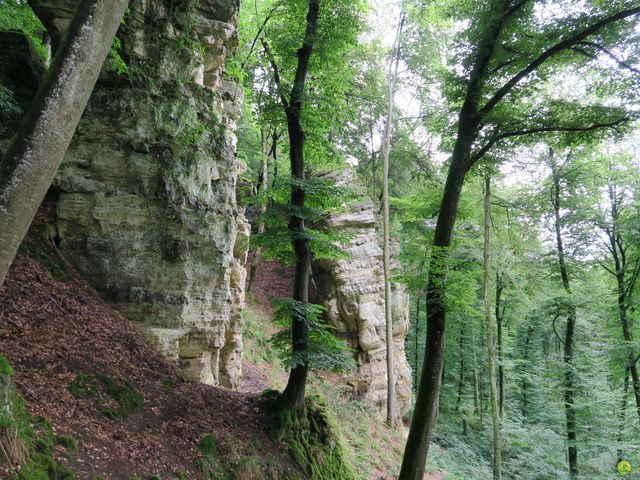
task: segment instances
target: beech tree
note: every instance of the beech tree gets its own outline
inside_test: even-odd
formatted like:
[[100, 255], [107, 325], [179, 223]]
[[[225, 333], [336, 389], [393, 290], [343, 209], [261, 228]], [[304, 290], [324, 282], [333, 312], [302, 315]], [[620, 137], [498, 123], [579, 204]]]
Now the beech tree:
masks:
[[[629, 114], [622, 109], [595, 102], [570, 111], [570, 100], [559, 98], [548, 101], [540, 92], [544, 84], [536, 78], [546, 77], [570, 65], [578, 68], [597, 61], [597, 54], [603, 49], [609, 52], [633, 28], [640, 9], [634, 2], [619, 2], [605, 6], [595, 2], [587, 10], [571, 8], [569, 4], [561, 21], [538, 16], [536, 6], [540, 3], [526, 0], [492, 0], [474, 3], [472, 16], [465, 10], [466, 18], [474, 18], [463, 33], [467, 48], [460, 69], [463, 73], [454, 92], [459, 109], [451, 149], [450, 163], [434, 234], [427, 288], [427, 335], [424, 364], [399, 479], [414, 480], [422, 478], [437, 413], [444, 359], [446, 316], [445, 291], [449, 253], [462, 189], [467, 172], [482, 157], [497, 146], [505, 148], [515, 140], [551, 133], [584, 133], [617, 126], [628, 120]], [[520, 26], [536, 24], [537, 29], [527, 29]], [[534, 102], [543, 102], [539, 107]]]
[[90, 96], [128, 3], [128, 0], [115, 0], [111, 2], [96, 0], [82, 0], [79, 4], [76, 13], [36, 95], [0, 165], [0, 286], [3, 281], [19, 247], [63, 159]]

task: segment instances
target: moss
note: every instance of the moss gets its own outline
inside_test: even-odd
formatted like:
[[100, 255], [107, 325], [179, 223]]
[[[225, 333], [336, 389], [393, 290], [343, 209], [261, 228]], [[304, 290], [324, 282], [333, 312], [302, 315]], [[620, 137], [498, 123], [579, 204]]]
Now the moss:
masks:
[[316, 396], [307, 398], [304, 418], [300, 418], [297, 413], [283, 405], [277, 392], [270, 391], [265, 394], [265, 400], [275, 413], [278, 424], [278, 434], [277, 438], [283, 448], [302, 469], [309, 475], [312, 480], [347, 480], [356, 479], [351, 467], [347, 462], [340, 439], [336, 433], [337, 431], [322, 399]]
[[[103, 414], [114, 420], [127, 418], [134, 413], [141, 412], [143, 405], [143, 397], [136, 390], [132, 383], [125, 379], [122, 383], [109, 376], [104, 374], [98, 374], [96, 375], [79, 372], [69, 386], [69, 389], [72, 395], [77, 398], [93, 398]], [[104, 395], [117, 404], [117, 408], [112, 408], [110, 402], [106, 405]]]
[[[14, 384], [10, 383], [6, 408], [0, 409], [0, 433], [3, 444], [12, 446], [11, 451], [12, 458], [6, 458], [4, 453], [0, 454], [0, 464], [5, 462], [19, 464], [20, 468], [10, 472], [9, 478], [16, 480], [71, 480], [75, 478], [74, 473], [66, 466], [58, 461], [54, 454], [54, 447], [56, 443], [56, 437], [48, 420], [43, 417], [32, 417], [27, 410], [24, 401], [17, 395]], [[4, 357], [0, 357], [4, 360], [2, 364], [5, 372], [11, 372], [11, 367]]]
[[55, 280], [62, 281], [68, 281], [71, 276], [69, 271], [60, 255], [50, 242], [43, 238], [34, 240], [27, 238], [21, 245], [20, 250], [33, 258], [48, 271]]
[[9, 362], [4, 356], [0, 355], [0, 375], [5, 375], [11, 377], [13, 376], [13, 370]]
[[98, 387], [95, 382], [93, 377], [81, 372], [76, 375], [76, 376], [69, 386], [69, 390], [72, 395], [76, 398], [89, 398], [93, 397], [97, 395]]
[[70, 435], [55, 435], [55, 442], [64, 448], [69, 451], [77, 451], [79, 447], [79, 440]]
[[134, 413], [140, 412], [143, 405], [143, 398], [135, 389], [133, 385], [127, 380], [120, 384], [110, 377], [105, 375], [100, 375], [99, 378], [106, 387], [106, 393], [119, 404], [119, 408], [116, 410], [107, 409], [102, 412], [113, 418], [125, 418]]
[[205, 478], [209, 480], [225, 480], [229, 478], [228, 474], [221, 463], [216, 439], [211, 435], [207, 435], [200, 442], [199, 447], [202, 457], [199, 461], [200, 467]]

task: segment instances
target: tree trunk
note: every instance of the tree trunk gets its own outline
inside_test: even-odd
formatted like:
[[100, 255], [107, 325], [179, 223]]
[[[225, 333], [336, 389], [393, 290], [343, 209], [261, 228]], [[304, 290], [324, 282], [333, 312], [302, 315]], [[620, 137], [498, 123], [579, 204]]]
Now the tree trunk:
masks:
[[0, 281], [1, 285], [20, 245], [62, 161], [88, 101], [129, 0], [115, 0], [108, 2], [97, 0], [83, 0], [79, 5], [65, 36], [39, 89], [0, 165]]
[[504, 287], [502, 283], [502, 276], [496, 270], [496, 300], [495, 311], [497, 330], [497, 348], [498, 370], [499, 411], [502, 418], [504, 414], [504, 364], [503, 341], [503, 326], [504, 308], [501, 304], [501, 298]]
[[305, 392], [308, 369], [308, 362], [305, 357], [308, 344], [308, 327], [306, 315], [306, 307], [308, 303], [308, 297], [311, 255], [304, 219], [300, 214], [305, 204], [305, 191], [301, 183], [305, 180], [304, 144], [305, 138], [301, 117], [302, 103], [310, 59], [316, 34], [320, 0], [309, 0], [309, 7], [306, 19], [306, 27], [303, 45], [297, 52], [298, 60], [294, 82], [288, 103], [283, 100], [287, 121], [290, 149], [291, 176], [298, 181], [291, 184], [291, 203], [294, 209], [290, 217], [288, 226], [295, 257], [295, 268], [293, 294], [293, 300], [305, 308], [295, 308], [292, 314], [291, 336], [293, 357], [299, 360], [291, 369], [287, 385], [281, 397], [285, 405], [302, 418], [305, 413]]
[[529, 405], [528, 392], [529, 383], [527, 379], [527, 373], [525, 369], [529, 365], [530, 343], [531, 336], [533, 332], [533, 328], [529, 325], [527, 332], [525, 340], [522, 365], [523, 365], [522, 395], [522, 415], [525, 419], [528, 415], [528, 409]]
[[[259, 189], [266, 193], [269, 187], [269, 155], [272, 151], [275, 159], [275, 150], [277, 147], [277, 134], [275, 129], [273, 133], [271, 150], [267, 148], [267, 135], [264, 126], [261, 130], [262, 142], [262, 163]], [[261, 259], [261, 247], [259, 246], [255, 249], [250, 268], [247, 293], [251, 292], [256, 278], [258, 266]], [[260, 204], [259, 213], [261, 218], [264, 215], [267, 209], [267, 198]], [[264, 221], [260, 218], [259, 221], [257, 231], [258, 234], [264, 234], [265, 228]]]
[[458, 391], [455, 411], [459, 412], [462, 399], [464, 380], [464, 373], [465, 369], [464, 356], [463, 342], [464, 336], [464, 327], [461, 323], [459, 338], [459, 346], [460, 362], [458, 387]]
[[397, 480], [421, 480], [424, 474], [429, 447], [438, 409], [444, 359], [446, 314], [445, 297], [445, 286], [447, 275], [448, 260], [461, 193], [466, 174], [471, 165], [471, 148], [478, 134], [481, 118], [478, 111], [478, 106], [483, 80], [494, 52], [497, 39], [503, 27], [509, 4], [508, 0], [494, 0], [492, 9], [497, 12], [488, 24], [478, 47], [470, 76], [464, 101], [459, 114], [457, 135], [446, 180], [435, 230], [427, 286], [427, 335], [425, 345], [425, 354], [414, 412], [406, 444], [400, 474]]
[[393, 324], [390, 273], [390, 224], [389, 201], [389, 157], [391, 146], [391, 140], [395, 90], [397, 77], [401, 36], [404, 20], [402, 13], [397, 30], [393, 53], [390, 59], [388, 85], [389, 103], [383, 141], [383, 235], [383, 258], [385, 293], [385, 308], [387, 360], [387, 423], [389, 427], [395, 428], [396, 417], [395, 410], [395, 387], [393, 337]]
[[472, 372], [473, 380], [473, 384], [474, 406], [474, 412], [479, 418], [482, 423], [482, 415], [480, 401], [479, 384], [478, 373], [477, 368], [474, 367]]
[[[576, 316], [576, 306], [570, 301], [567, 307], [567, 320], [564, 344], [565, 384], [565, 399], [566, 429], [568, 448], [568, 459], [571, 478], [577, 478], [578, 472], [577, 443], [575, 397], [575, 375], [573, 361], [574, 355], [573, 350]], [[567, 294], [571, 296], [570, 282], [566, 266], [561, 229], [560, 208], [560, 178], [554, 158], [554, 152], [550, 150], [549, 156], [553, 179], [554, 190], [553, 195], [554, 221], [557, 249], [558, 264], [560, 270], [563, 287]]]
[[493, 461], [493, 476], [494, 480], [499, 480], [502, 478], [501, 471], [501, 450], [500, 427], [500, 419], [498, 405], [493, 330], [493, 321], [491, 311], [490, 293], [489, 286], [490, 262], [489, 254], [490, 238], [490, 177], [487, 173], [485, 180], [484, 217], [483, 282], [483, 287], [484, 307], [487, 341], [487, 346], [490, 388], [490, 400], [492, 417], [493, 433], [494, 454]]
[[416, 295], [416, 311], [415, 334], [415, 343], [414, 366], [414, 390], [417, 385], [419, 372], [419, 362], [418, 355], [419, 345], [418, 340], [420, 320], [420, 309], [421, 299], [420, 295]]
[[624, 458], [624, 440], [625, 438], [624, 431], [626, 427], [626, 415], [628, 399], [629, 385], [629, 369], [625, 369], [624, 381], [623, 386], [623, 392], [619, 415], [618, 440], [618, 461], [623, 460]]
[[[636, 356], [633, 341], [633, 334], [631, 330], [627, 314], [628, 306], [628, 298], [633, 292], [633, 284], [634, 286], [637, 278], [627, 278], [627, 272], [628, 262], [625, 251], [623, 240], [619, 231], [618, 224], [620, 214], [614, 185], [610, 181], [608, 187], [612, 221], [610, 228], [605, 230], [610, 244], [609, 247], [614, 263], [614, 269], [613, 273], [616, 279], [618, 311], [620, 321], [623, 335], [628, 351], [628, 363], [627, 368], [631, 376], [632, 384], [636, 406], [637, 414], [640, 420], [640, 380], [638, 372]], [[630, 276], [637, 275], [637, 272], [632, 271]]]

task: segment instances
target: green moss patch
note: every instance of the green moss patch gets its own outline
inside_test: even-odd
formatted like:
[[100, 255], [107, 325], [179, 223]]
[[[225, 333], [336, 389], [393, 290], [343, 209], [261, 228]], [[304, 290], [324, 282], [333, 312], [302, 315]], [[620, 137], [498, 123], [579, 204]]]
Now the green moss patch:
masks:
[[301, 468], [309, 475], [312, 480], [348, 480], [356, 478], [346, 458], [339, 436], [323, 400], [315, 395], [306, 399], [306, 409], [305, 416], [301, 418], [293, 411], [281, 404], [278, 392], [265, 392], [265, 400], [275, 412], [278, 424], [278, 440], [282, 446], [297, 464]]
[[69, 390], [73, 396], [77, 398], [94, 399], [100, 411], [105, 415], [113, 420], [124, 419], [135, 413], [139, 413], [142, 409], [143, 405], [143, 397], [128, 380], [119, 381], [107, 375], [101, 374], [89, 374], [81, 372], [77, 374], [75, 378], [69, 386]]
[[[74, 473], [54, 456], [54, 447], [59, 444], [48, 420], [42, 417], [33, 417], [29, 414], [23, 401], [17, 394], [11, 377], [12, 371], [8, 361], [0, 355], [0, 367], [9, 378], [2, 386], [4, 393], [0, 407], [0, 442], [2, 446], [0, 457], [0, 464], [7, 466], [10, 480], [71, 480], [75, 478]], [[77, 440], [75, 445], [77, 449]]]

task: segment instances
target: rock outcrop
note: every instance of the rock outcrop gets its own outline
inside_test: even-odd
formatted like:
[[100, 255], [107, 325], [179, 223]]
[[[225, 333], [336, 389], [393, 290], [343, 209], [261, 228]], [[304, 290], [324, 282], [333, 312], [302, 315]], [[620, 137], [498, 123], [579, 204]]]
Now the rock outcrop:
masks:
[[[206, 383], [237, 387], [241, 379], [242, 323], [240, 313], [244, 300], [244, 265], [248, 246], [249, 226], [235, 198], [237, 176], [244, 166], [235, 157], [235, 125], [240, 113], [242, 90], [223, 75], [224, 65], [236, 46], [237, 0], [203, 0], [191, 1], [133, 0], [118, 34], [119, 43], [105, 67], [53, 186], [58, 194], [56, 233], [60, 251], [91, 281], [100, 294], [125, 316], [134, 321], [165, 355], [178, 363], [188, 375]], [[74, 10], [75, 0], [34, 0], [30, 3], [49, 29], [54, 46]]]
[[[350, 206], [347, 211], [333, 214], [327, 223], [329, 227], [350, 235], [351, 240], [345, 249], [350, 258], [315, 262], [313, 271], [320, 301], [325, 306], [327, 319], [353, 350], [357, 364], [357, 371], [351, 383], [355, 396], [378, 413], [383, 419], [386, 414], [387, 385], [386, 376], [386, 335], [384, 301], [384, 281], [381, 240], [376, 225], [376, 218], [373, 201], [362, 196], [360, 201]], [[392, 297], [394, 354], [394, 367], [396, 382], [396, 400], [399, 418], [406, 415], [411, 407], [411, 371], [406, 358], [404, 345], [409, 323], [409, 299], [401, 285], [392, 284]], [[337, 183], [352, 187], [358, 184], [355, 172], [348, 170], [337, 178]]]

